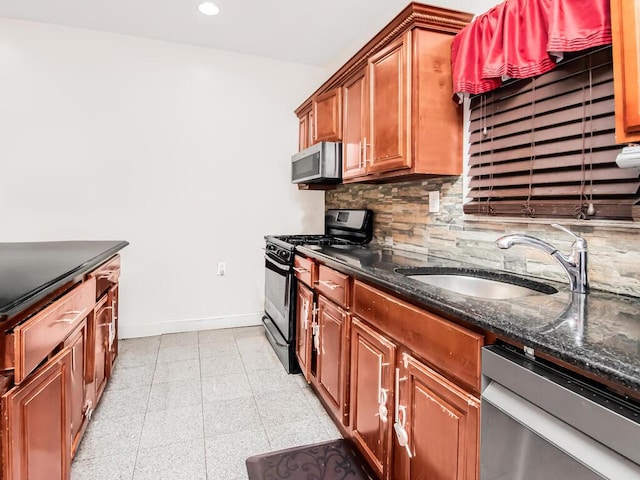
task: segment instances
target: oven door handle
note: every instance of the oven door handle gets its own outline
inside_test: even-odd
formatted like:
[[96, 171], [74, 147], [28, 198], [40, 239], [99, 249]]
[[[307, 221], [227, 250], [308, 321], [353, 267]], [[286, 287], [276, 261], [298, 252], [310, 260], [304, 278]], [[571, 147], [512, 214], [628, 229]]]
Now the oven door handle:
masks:
[[270, 331], [267, 324], [268, 317], [264, 316], [263, 315], [262, 320], [262, 321], [264, 325], [266, 334], [272, 339], [274, 343], [280, 347], [284, 347], [285, 348], [289, 346], [278, 341], [278, 340]]
[[289, 273], [291, 269], [289, 265], [286, 265], [278, 262], [268, 256], [265, 256], [266, 261], [268, 262], [284, 274], [285, 274]]

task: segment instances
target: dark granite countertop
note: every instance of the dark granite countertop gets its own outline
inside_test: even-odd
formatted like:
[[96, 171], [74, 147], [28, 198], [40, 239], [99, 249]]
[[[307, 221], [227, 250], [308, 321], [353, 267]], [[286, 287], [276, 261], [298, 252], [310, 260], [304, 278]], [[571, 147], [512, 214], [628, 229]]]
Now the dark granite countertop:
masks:
[[463, 262], [373, 246], [300, 246], [299, 251], [347, 274], [385, 288], [432, 311], [451, 317], [528, 346], [596, 375], [640, 393], [640, 298], [616, 295], [593, 290], [589, 295], [572, 294], [566, 285], [530, 277], [521, 277], [525, 286], [528, 281], [537, 280], [557, 288], [557, 293], [535, 295], [506, 300], [487, 300], [459, 294], [440, 288], [428, 285], [395, 272], [396, 268], [463, 268], [471, 270], [490, 270], [478, 265], [471, 265]]
[[36, 303], [66, 283], [89, 271], [129, 244], [125, 241], [62, 241], [61, 242], [0, 243], [0, 321], [4, 321]]

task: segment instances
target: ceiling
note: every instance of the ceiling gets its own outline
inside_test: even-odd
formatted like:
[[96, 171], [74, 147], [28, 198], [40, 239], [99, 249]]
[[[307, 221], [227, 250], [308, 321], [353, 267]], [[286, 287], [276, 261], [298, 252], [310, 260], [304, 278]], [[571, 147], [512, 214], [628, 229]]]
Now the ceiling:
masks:
[[[0, 2], [0, 17], [58, 24], [231, 51], [324, 67], [345, 56], [344, 61], [385, 25], [408, 4], [408, 0], [213, 0], [220, 8], [220, 14], [211, 18], [200, 14], [196, 6], [203, 0], [9, 0]], [[499, 0], [430, 0], [430, 4], [477, 13], [485, 10]]]

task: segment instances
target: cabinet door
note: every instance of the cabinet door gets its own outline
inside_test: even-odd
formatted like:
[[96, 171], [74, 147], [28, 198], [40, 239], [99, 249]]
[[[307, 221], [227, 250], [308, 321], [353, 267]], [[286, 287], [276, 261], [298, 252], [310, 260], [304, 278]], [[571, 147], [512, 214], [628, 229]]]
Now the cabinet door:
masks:
[[108, 344], [108, 376], [110, 377], [112, 373], [115, 360], [118, 354], [118, 313], [119, 309], [118, 296], [118, 286], [117, 284], [109, 290], [108, 302], [111, 308], [110, 310], [111, 316], [111, 326], [107, 327], [108, 339], [107, 346]]
[[312, 144], [323, 141], [340, 141], [342, 133], [341, 91], [340, 88], [336, 88], [315, 97], [313, 101], [313, 140]]
[[309, 111], [304, 113], [299, 116], [299, 152], [309, 147], [311, 143], [311, 112]]
[[323, 297], [319, 295], [317, 319], [319, 331], [319, 348], [317, 354], [317, 381], [322, 395], [329, 405], [336, 418], [344, 424], [348, 426], [348, 416], [346, 394], [348, 364], [347, 360], [348, 330], [348, 316], [346, 312]]
[[110, 355], [108, 343], [109, 341], [109, 327], [112, 323], [112, 309], [108, 302], [108, 294], [101, 302], [96, 309], [94, 332], [94, 375], [93, 379], [95, 404], [96, 406], [104, 390], [109, 372]]
[[350, 419], [353, 438], [360, 446], [370, 464], [381, 478], [389, 478], [390, 455], [391, 451], [391, 425], [393, 418], [394, 393], [393, 388], [395, 354], [396, 348], [393, 343], [367, 326], [357, 318], [353, 318], [351, 326], [350, 379]]
[[392, 43], [369, 59], [368, 64], [369, 108], [369, 132], [370, 146], [365, 145], [365, 158], [368, 163], [368, 172], [382, 172], [411, 167], [410, 151], [410, 132], [407, 125], [410, 113], [408, 92], [410, 91], [408, 68], [410, 57], [410, 31], [400, 39]]
[[86, 390], [85, 373], [86, 369], [85, 360], [85, 354], [87, 342], [87, 324], [85, 320], [70, 336], [65, 344], [71, 351], [70, 384], [70, 389], [71, 443], [71, 454], [74, 455], [78, 445], [86, 419]]
[[395, 439], [395, 466], [397, 479], [410, 479], [427, 478], [431, 480], [474, 480], [478, 478], [479, 418], [479, 400], [450, 382], [405, 352], [402, 357], [401, 363], [396, 371], [399, 397], [396, 412], [396, 422], [404, 426], [408, 435], [408, 447], [413, 455], [410, 459], [406, 447], [401, 447]]
[[9, 480], [68, 480], [70, 476], [71, 442], [70, 421], [70, 385], [71, 349], [67, 347], [52, 359], [33, 373], [30, 378], [5, 394], [2, 398], [3, 423], [2, 440], [4, 454], [3, 469], [3, 478]]
[[299, 282], [297, 286], [296, 321], [296, 354], [302, 372], [307, 381], [310, 380], [312, 328], [313, 300], [313, 292]]
[[636, 142], [640, 140], [640, 51], [639, 43], [640, 35], [640, 0], [611, 0], [611, 14], [613, 42], [614, 83], [616, 130], [616, 142], [621, 143]]
[[364, 160], [363, 150], [366, 143], [366, 130], [367, 108], [368, 104], [367, 97], [365, 74], [365, 69], [357, 74], [343, 86], [343, 152], [342, 165], [343, 169], [342, 173], [343, 179], [358, 177], [366, 174], [366, 164]]

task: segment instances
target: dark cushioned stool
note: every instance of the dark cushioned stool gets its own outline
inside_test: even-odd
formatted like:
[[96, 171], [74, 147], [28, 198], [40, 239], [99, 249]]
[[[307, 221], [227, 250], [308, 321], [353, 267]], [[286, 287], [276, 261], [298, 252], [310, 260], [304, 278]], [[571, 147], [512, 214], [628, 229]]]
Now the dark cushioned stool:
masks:
[[333, 441], [292, 448], [250, 457], [246, 460], [246, 464], [250, 480], [278, 480], [282, 479], [291, 480], [372, 480], [376, 478], [370, 472], [369, 468], [364, 460], [351, 443], [343, 439]]

